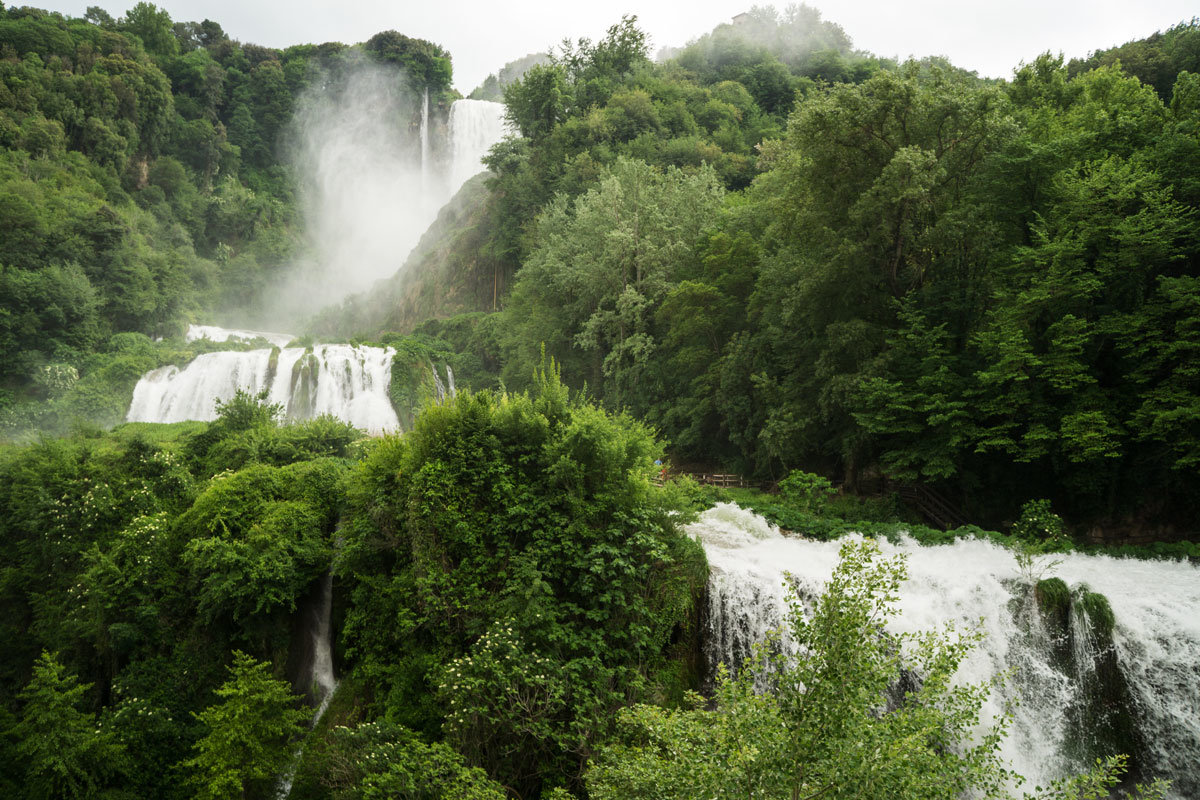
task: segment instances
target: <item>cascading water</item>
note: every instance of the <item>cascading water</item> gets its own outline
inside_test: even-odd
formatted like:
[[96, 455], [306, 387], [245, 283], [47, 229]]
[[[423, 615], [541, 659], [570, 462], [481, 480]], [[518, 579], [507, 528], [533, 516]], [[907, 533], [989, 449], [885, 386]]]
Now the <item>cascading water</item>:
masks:
[[333, 664], [331, 619], [332, 615], [332, 573], [327, 572], [320, 581], [317, 598], [313, 605], [313, 623], [311, 629], [313, 649], [313, 663], [311, 677], [313, 691], [319, 694], [320, 699], [314, 717], [314, 724], [319, 720], [328, 706], [337, 687]]
[[265, 349], [237, 352], [203, 353], [183, 369], [170, 365], [147, 373], [137, 383], [126, 421], [167, 423], [188, 420], [215, 420], [217, 402], [230, 400], [239, 389], [254, 395], [266, 389], [268, 402], [282, 406], [288, 419], [304, 420], [328, 413], [372, 433], [399, 430], [399, 421], [388, 397], [393, 349], [344, 345], [317, 345], [309, 350], [302, 348]]
[[452, 196], [469, 179], [483, 170], [482, 159], [494, 144], [500, 141], [508, 131], [505, 115], [505, 106], [501, 103], [478, 100], [465, 99], [456, 101], [451, 106], [449, 122], [451, 139], [451, 160], [449, 190]]
[[[897, 545], [882, 543], [885, 554], [906, 553], [909, 578], [900, 590], [899, 613], [890, 625], [894, 633], [933, 630], [952, 622], [961, 629], [980, 625], [985, 637], [960, 668], [959, 680], [980, 684], [1015, 666], [1015, 677], [995, 693], [984, 710], [985, 719], [995, 719], [1008, 700], [1021, 698], [1002, 751], [1018, 773], [1041, 785], [1085, 767], [1077, 743], [1093, 731], [1079, 730], [1080, 710], [1096, 705], [1091, 672], [1108, 657], [1126, 687], [1142, 745], [1143, 776], [1174, 780], [1174, 797], [1200, 796], [1200, 678], [1200, 569], [1185, 562], [1143, 561], [1074, 554], [1065, 556], [1052, 573], [1074, 587], [1084, 584], [1107, 597], [1117, 622], [1105, 653], [1076, 609], [1072, 611], [1071, 632], [1074, 668], [1066, 669], [1034, 603], [1032, 587], [1010, 551], [984, 540], [961, 540], [951, 545], [923, 547], [908, 539]], [[707, 511], [687, 529], [704, 546], [711, 568], [704, 651], [710, 672], [721, 662], [735, 668], [744, 661], [753, 644], [784, 623], [788, 610], [786, 582], [802, 597], [817, 595], [838, 561], [839, 544], [786, 537], [762, 518], [728, 503]]]
[[[312, 660], [309, 682], [309, 695], [318, 702], [310, 723], [314, 728], [320, 721], [332, 700], [338, 684], [333, 667], [332, 636], [332, 573], [328, 572], [320, 579], [308, 610], [306, 626], [311, 638]], [[290, 794], [298, 765], [303, 753], [303, 746], [295, 752], [287, 771], [280, 777], [276, 791], [276, 800], [285, 800]]]
[[419, 135], [421, 166], [421, 188], [423, 197], [428, 198], [431, 190], [430, 181], [429, 124], [429, 101], [428, 86], [423, 90]]
[[293, 335], [278, 333], [237, 329], [227, 329], [214, 326], [198, 325], [189, 325], [185, 337], [185, 341], [195, 341], [203, 339], [208, 339], [213, 342], [226, 342], [231, 340], [249, 342], [259, 338], [264, 339], [277, 347], [284, 347], [294, 339]]
[[441, 402], [448, 398], [454, 398], [456, 395], [456, 391], [453, 373], [449, 364], [445, 364], [447, 382], [443, 381], [435, 365], [430, 360], [429, 364], [434, 382], [434, 397], [437, 402]]

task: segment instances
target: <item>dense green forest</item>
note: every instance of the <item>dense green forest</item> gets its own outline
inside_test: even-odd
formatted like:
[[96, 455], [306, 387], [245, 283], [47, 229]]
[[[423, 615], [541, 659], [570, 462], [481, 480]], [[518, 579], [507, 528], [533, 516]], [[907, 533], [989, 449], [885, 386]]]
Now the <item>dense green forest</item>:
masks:
[[[932, 633], [906, 650], [880, 635], [906, 568], [869, 541], [849, 541], [824, 596], [794, 601], [786, 622], [801, 650], [791, 662], [765, 648], [740, 674], [702, 675], [699, 610], [709, 571], [703, 548], [682, 527], [722, 494], [662, 477], [655, 459], [733, 470], [782, 490], [750, 500], [775, 520], [816, 537], [905, 529], [932, 542], [950, 534], [920, 527], [890, 492], [900, 484], [937, 487], [980, 526], [1013, 527], [1011, 536], [963, 530], [1032, 552], [1063, 547], [1087, 528], [1189, 538], [1200, 506], [1200, 22], [1069, 63], [1047, 53], [1003, 81], [984, 80], [935, 58], [898, 64], [855, 49], [847, 33], [808, 7], [756, 10], [655, 62], [636, 22], [508, 64], [472, 95], [503, 98], [514, 132], [489, 153], [489, 175], [467, 182], [394, 280], [315, 316], [307, 336], [394, 346], [392, 397], [407, 433], [373, 438], [332, 417], [283, 424], [279, 407], [239, 392], [210, 423], [120, 424], [141, 374], [229, 344], [181, 341], [187, 322], [236, 321], [256, 308], [305, 247], [301, 187], [287, 154], [290, 119], [312, 82], [368, 63], [393, 65], [442, 110], [454, 99], [450, 53], [392, 30], [361, 43], [265, 48], [232, 40], [215, 21], [179, 22], [144, 1], [117, 19], [93, 7], [82, 20], [29, 8], [0, 8], [0, 626], [0, 795], [34, 798], [271, 798], [290, 773], [292, 798], [361, 798], [1010, 797], [1009, 776], [997, 752], [1007, 716], [980, 727], [987, 688], [949, 680], [979, 637]], [[303, 623], [325, 576], [332, 576], [334, 660], [341, 684], [314, 730], [304, 705]], [[1093, 772], [1027, 797], [1092, 798], [1115, 783], [1127, 760], [1105, 751]], [[450, 363], [469, 390], [432, 403], [426, 366]], [[878, 703], [901, 669], [918, 670], [925, 682], [886, 714]], [[772, 674], [774, 693], [755, 692], [754, 674]]]
[[[495, 175], [471, 212], [446, 220], [438, 259], [415, 259], [391, 294], [353, 301], [322, 319], [318, 331], [372, 334], [371, 327], [412, 329], [431, 313], [503, 308], [495, 315], [469, 318], [473, 337], [456, 342], [495, 366], [508, 387], [525, 386], [543, 344], [562, 364], [566, 381], [651, 423], [667, 438], [677, 462], [725, 466], [769, 481], [802, 467], [871, 491], [883, 480], [935, 485], [980, 523], [1005, 524], [1030, 496], [1045, 495], [1077, 526], [1175, 536], [1194, 528], [1199, 430], [1195, 365], [1200, 132], [1200, 30], [1194, 21], [1081, 63], [1043, 55], [1004, 82], [984, 81], [938, 60], [894, 64], [854, 51], [842, 30], [803, 8], [782, 17], [764, 10], [751, 26], [723, 26], [662, 63], [650, 63], [644, 37], [628, 19], [602, 41], [567, 48], [505, 89], [508, 113], [521, 134], [496, 147], [488, 161]], [[454, 303], [412, 302], [422, 273], [462, 287]], [[1125, 68], [1119, 54], [1141, 54]]]
[[180, 333], [186, 321], [238, 314], [259, 306], [303, 246], [295, 175], [285, 155], [288, 126], [297, 103], [312, 80], [348, 68], [358, 59], [399, 66], [442, 103], [452, 99], [450, 59], [439, 46], [388, 30], [353, 48], [337, 43], [295, 46], [281, 51], [233, 41], [215, 22], [173, 23], [166, 12], [142, 2], [117, 21], [98, 8], [80, 20], [29, 8], [0, 9], [0, 427], [10, 436], [33, 427], [62, 431], [74, 418], [107, 425], [121, 420], [137, 375], [163, 363], [178, 363], [178, 344], [158, 354], [150, 339]]
[[[738, 56], [719, 51], [721, 69], [704, 70], [703, 54], [687, 51], [663, 68], [643, 64], [621, 89], [566, 64], [533, 73], [506, 94], [528, 152], [494, 155], [500, 237], [524, 232], [511, 250], [521, 269], [495, 335], [510, 386], [528, 372], [539, 341], [598, 396], [659, 426], [682, 459], [739, 465], [745, 471], [774, 478], [801, 466], [857, 483], [874, 474], [941, 484], [984, 520], [1000, 520], [1031, 487], [1053, 487], [1054, 499], [1071, 518], [1114, 518], [1139, 512], [1178, 521], [1195, 519], [1197, 436], [1194, 334], [1198, 299], [1196, 222], [1200, 73], [1180, 69], [1168, 97], [1114, 65], [1075, 74], [1049, 55], [1021, 68], [1005, 86], [988, 85], [943, 63], [911, 63], [887, 70], [838, 58], [847, 81], [801, 89], [786, 121], [773, 114], [763, 88], [732, 81]], [[720, 109], [728, 116], [703, 126], [721, 154], [689, 165], [670, 126], [673, 94], [707, 93], [695, 120]], [[581, 187], [576, 176], [585, 164], [597, 164], [599, 182]], [[549, 93], [571, 99], [539, 118]], [[671, 75], [698, 60], [694, 83]], [[524, 208], [545, 201], [533, 222]], [[1200, 38], [1193, 24], [1174, 36]]]

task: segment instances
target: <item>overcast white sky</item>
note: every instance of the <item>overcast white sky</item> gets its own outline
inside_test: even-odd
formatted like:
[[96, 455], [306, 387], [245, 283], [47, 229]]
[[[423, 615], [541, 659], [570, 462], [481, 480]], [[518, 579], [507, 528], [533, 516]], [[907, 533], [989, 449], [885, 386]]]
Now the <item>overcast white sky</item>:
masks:
[[[387, 28], [436, 42], [452, 52], [456, 87], [466, 93], [508, 61], [551, 46], [565, 38], [598, 37], [625, 13], [635, 14], [652, 41], [652, 54], [663, 46], [680, 46], [755, 4], [769, 4], [756, 0], [411, 0], [159, 0], [175, 21], [213, 19], [233, 38], [274, 47], [330, 41], [358, 43]], [[955, 64], [991, 77], [1009, 77], [1014, 66], [1048, 50], [1073, 57], [1154, 33], [1200, 13], [1195, 0], [1009, 0], [985, 3], [957, 0], [809, 0], [826, 18], [842, 25], [857, 47], [885, 56], [945, 55]], [[118, 17], [136, 0], [22, 0], [80, 17], [88, 5], [99, 5]], [[773, 3], [781, 9], [789, 2]]]

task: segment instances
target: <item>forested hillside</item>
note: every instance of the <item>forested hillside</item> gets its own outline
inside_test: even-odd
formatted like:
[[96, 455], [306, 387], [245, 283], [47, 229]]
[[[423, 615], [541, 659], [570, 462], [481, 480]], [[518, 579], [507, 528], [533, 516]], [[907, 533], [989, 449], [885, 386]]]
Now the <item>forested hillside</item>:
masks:
[[29, 8], [0, 9], [0, 425], [11, 435], [33, 426], [56, 429], [78, 419], [110, 425], [122, 418], [136, 376], [176, 356], [154, 354], [149, 338], [180, 333], [186, 321], [241, 316], [256, 308], [304, 243], [294, 174], [286, 157], [286, 134], [296, 105], [310, 81], [359, 57], [401, 66], [439, 97], [448, 96], [452, 72], [448, 55], [434, 44], [385, 31], [356, 49], [337, 43], [295, 46], [281, 51], [233, 41], [216, 22], [177, 22], [149, 3], [139, 3], [118, 21], [96, 8], [81, 20]]
[[[749, 24], [723, 26], [663, 63], [650, 63], [645, 40], [630, 21], [529, 71], [504, 94], [519, 133], [492, 151], [492, 197], [449, 257], [463, 266], [456, 279], [490, 302], [493, 285], [510, 288], [497, 317], [481, 321], [508, 386], [523, 386], [544, 343], [571, 383], [658, 426], [680, 461], [726, 466], [769, 480], [800, 466], [869, 489], [883, 478], [937, 485], [980, 522], [1003, 524], [1029, 496], [1046, 495], [1076, 524], [1171, 534], [1194, 527], [1200, 417], [1192, 340], [1198, 323], [1197, 209], [1200, 204], [1200, 76], [1195, 56], [1200, 31], [1195, 22], [1071, 65], [1049, 54], [1020, 67], [1007, 82], [984, 81], [937, 60], [894, 65], [854, 51], [842, 30], [802, 8], [781, 17], [763, 10]], [[386, 326], [419, 322], [384, 309], [373, 316]], [[373, 315], [352, 304], [358, 329]], [[1128, 70], [1118, 54], [1140, 54]]]
[[[303, 44], [278, 51], [232, 40], [215, 21], [181, 22], [145, 2], [116, 19], [93, 7], [82, 20], [28, 8], [0, 8], [0, 638], [0, 796], [64, 798], [432, 799], [785, 797], [1073, 800], [1105, 796], [1128, 766], [1127, 796], [1162, 800], [1167, 776], [1184, 795], [1196, 786], [1196, 569], [1185, 561], [1132, 561], [1070, 551], [1088, 530], [1171, 539], [1137, 555], [1195, 555], [1200, 488], [1200, 22], [1069, 63], [1048, 53], [994, 82], [934, 58], [897, 63], [855, 49], [848, 33], [810, 8], [757, 9], [654, 62], [636, 19], [501, 69], [478, 92], [503, 97], [511, 127], [391, 280], [316, 315], [296, 343], [184, 341], [188, 322], [247, 325], [287, 269], [306, 254], [305, 185], [289, 156], [291, 125], [312, 84], [378, 66], [433, 107], [403, 121], [424, 162], [430, 127], [455, 98], [449, 52], [392, 30], [357, 45]], [[255, 349], [262, 373], [310, 390], [300, 411], [231, 388], [210, 422], [122, 423], [140, 375], [214, 351]], [[405, 431], [371, 436], [332, 415], [312, 418], [322, 344], [346, 340], [335, 381], [378, 350], [377, 399]], [[946, 531], [921, 526], [896, 490], [934, 487], [974, 522]], [[677, 472], [688, 465], [741, 473], [772, 493], [704, 488]], [[896, 627], [909, 556], [921, 551], [922, 607]], [[1002, 754], [1020, 751], [1053, 785], [1023, 788]]]

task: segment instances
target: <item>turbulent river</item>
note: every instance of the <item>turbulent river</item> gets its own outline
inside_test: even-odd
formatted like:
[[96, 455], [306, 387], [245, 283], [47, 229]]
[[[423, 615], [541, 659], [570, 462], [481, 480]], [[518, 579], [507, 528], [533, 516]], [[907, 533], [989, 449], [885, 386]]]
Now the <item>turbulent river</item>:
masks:
[[[1070, 614], [1068, 658], [1034, 606], [1032, 586], [1008, 550], [983, 540], [963, 540], [945, 546], [921, 546], [910, 539], [899, 544], [884, 544], [885, 554], [905, 553], [909, 577], [900, 590], [899, 612], [891, 626], [895, 633], [941, 629], [946, 623], [983, 629], [984, 639], [960, 668], [959, 679], [979, 684], [1013, 667], [1013, 677], [994, 694], [984, 713], [994, 719], [1006, 700], [1020, 700], [1002, 752], [1015, 768], [1029, 779], [1026, 789], [1081, 770], [1096, 747], [1096, 730], [1113, 728], [1113, 715], [1126, 715], [1134, 728], [1127, 742], [1144, 775], [1174, 780], [1174, 798], [1200, 797], [1200, 589], [1200, 569], [1186, 562], [1120, 559], [1072, 554], [1050, 572], [1074, 589], [1084, 584], [1108, 598], [1117, 622], [1108, 648], [1095, 648], [1080, 614]], [[782, 625], [788, 608], [786, 582], [801, 596], [816, 596], [837, 563], [839, 544], [785, 536], [759, 516], [727, 503], [707, 511], [689, 530], [704, 546], [711, 566], [703, 649], [711, 673], [721, 661], [736, 667], [768, 632]], [[1105, 674], [1105, 663], [1116, 663], [1115, 674]]]

